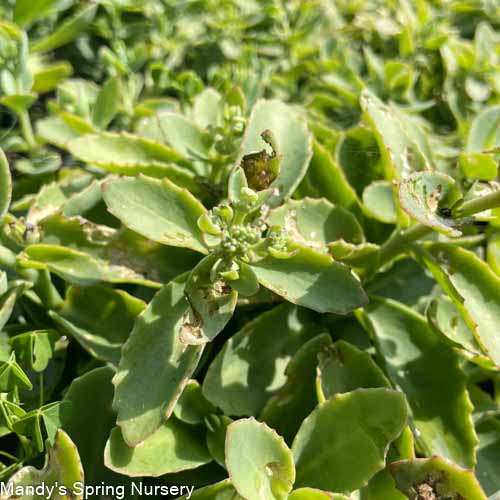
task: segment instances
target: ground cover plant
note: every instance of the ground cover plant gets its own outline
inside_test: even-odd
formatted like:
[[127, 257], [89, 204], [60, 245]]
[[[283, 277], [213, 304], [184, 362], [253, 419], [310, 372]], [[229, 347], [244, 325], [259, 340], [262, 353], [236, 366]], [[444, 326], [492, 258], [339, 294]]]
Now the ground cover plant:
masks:
[[299, 500], [500, 499], [500, 184], [500, 5], [494, 0], [217, 0], [3, 0], [0, 6], [0, 380], [0, 498], [46, 498], [47, 492], [28, 492], [26, 486], [52, 487], [51, 498], [107, 498], [125, 491], [123, 498], [182, 497], [198, 499]]

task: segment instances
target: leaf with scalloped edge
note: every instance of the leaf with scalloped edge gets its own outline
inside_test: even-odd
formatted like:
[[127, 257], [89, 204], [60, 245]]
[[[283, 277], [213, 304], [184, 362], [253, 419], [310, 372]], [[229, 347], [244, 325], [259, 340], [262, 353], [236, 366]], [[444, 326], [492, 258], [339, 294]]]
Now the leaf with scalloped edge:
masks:
[[385, 459], [390, 443], [400, 435], [407, 421], [407, 406], [403, 393], [383, 388], [374, 389], [359, 389], [347, 393], [334, 395], [331, 399], [319, 405], [303, 422], [294, 440], [292, 448], [297, 472], [296, 487], [307, 486], [340, 493], [349, 493], [367, 484], [368, 480], [385, 467]]
[[367, 298], [360, 281], [346, 265], [334, 261], [331, 256], [314, 250], [308, 247], [294, 243], [291, 247], [293, 253], [289, 258], [281, 259], [269, 256], [251, 265], [259, 280], [262, 285], [291, 302], [314, 310], [318, 312], [331, 312], [339, 314], [346, 314], [351, 311], [366, 304]]
[[81, 137], [71, 140], [67, 144], [67, 148], [74, 157], [87, 163], [96, 165], [116, 173], [124, 173], [137, 167], [159, 167], [178, 161], [183, 158], [180, 154], [168, 147], [153, 140], [124, 132], [120, 133], [103, 132], [96, 134], [86, 134]]
[[415, 173], [402, 181], [399, 188], [399, 199], [401, 206], [406, 213], [421, 223], [449, 236], [461, 236], [461, 231], [456, 228], [462, 221], [453, 219], [447, 215], [447, 210], [451, 210], [454, 204], [462, 197], [455, 180], [443, 173], [426, 171]]
[[15, 491], [20, 491], [19, 498], [27, 499], [32, 497], [25, 496], [22, 492], [27, 486], [31, 486], [35, 487], [44, 484], [46, 488], [53, 486], [55, 487], [55, 493], [50, 497], [54, 500], [83, 500], [83, 496], [72, 493], [76, 482], [83, 484], [84, 478], [84, 473], [78, 452], [76, 447], [64, 430], [59, 429], [56, 435], [54, 445], [48, 449], [44, 468], [39, 470], [31, 466], [26, 466], [14, 474], [10, 479], [7, 488], [11, 483]]
[[430, 458], [398, 461], [390, 464], [389, 469], [395, 480], [398, 488], [410, 499], [446, 499], [487, 500], [486, 496], [482, 490], [480, 485], [471, 470], [464, 469], [438, 456]]
[[103, 183], [103, 196], [110, 212], [123, 222], [125, 226], [154, 241], [167, 245], [189, 248], [202, 253], [207, 253], [202, 233], [197, 224], [198, 217], [207, 212], [201, 203], [185, 189], [179, 187], [167, 179], [160, 180], [140, 175], [135, 178], [113, 178]]
[[283, 227], [294, 241], [320, 250], [336, 240], [342, 240], [354, 244], [360, 244], [364, 242], [363, 230], [354, 215], [343, 207], [334, 205], [324, 198], [316, 199], [306, 197], [300, 200], [289, 200], [284, 204], [273, 210], [267, 218], [267, 222], [272, 225], [279, 225]]
[[270, 199], [269, 204], [277, 207], [282, 201], [288, 199], [305, 174], [312, 155], [311, 135], [306, 125], [292, 107], [278, 100], [259, 100], [254, 106], [247, 124], [237, 163], [239, 164], [245, 155], [265, 150], [267, 146], [261, 138], [261, 134], [266, 130], [271, 130], [277, 143], [277, 148], [280, 158], [280, 169], [279, 174], [270, 187], [278, 189], [278, 193]]
[[454, 350], [441, 341], [440, 337], [434, 333], [424, 317], [400, 303], [392, 300], [371, 297], [369, 305], [356, 314], [372, 337], [381, 359], [381, 364], [392, 383], [406, 394], [410, 410], [410, 419], [417, 430], [416, 439], [425, 455], [439, 454], [466, 466], [473, 466], [475, 462], [475, 449], [477, 442], [472, 420], [472, 405], [466, 389], [466, 377], [460, 365], [460, 358]]
[[433, 275], [436, 280], [451, 299], [472, 331], [477, 342], [481, 348], [497, 366], [500, 366], [500, 346], [498, 325], [500, 324], [500, 296], [498, 292], [500, 285], [500, 279], [485, 262], [480, 259], [471, 251], [452, 245], [436, 243], [434, 244], [426, 245], [430, 252], [420, 249], [414, 249], [415, 254]]
[[130, 446], [135, 446], [155, 432], [165, 419], [169, 418], [179, 397], [197, 365], [203, 350], [203, 346], [187, 346], [178, 339], [179, 330], [188, 307], [184, 294], [185, 274], [177, 279], [172, 281], [158, 292], [141, 315], [137, 318], [132, 331], [122, 350], [122, 356], [114, 379], [115, 391], [113, 406], [117, 413], [117, 424], [121, 429], [124, 441]]
[[174, 417], [163, 423], [138, 446], [131, 448], [124, 440], [119, 427], [115, 427], [111, 432], [104, 453], [104, 462], [107, 467], [116, 472], [132, 477], [157, 477], [162, 475], [196, 468], [213, 460], [207, 450], [199, 430], [185, 423], [178, 420]]

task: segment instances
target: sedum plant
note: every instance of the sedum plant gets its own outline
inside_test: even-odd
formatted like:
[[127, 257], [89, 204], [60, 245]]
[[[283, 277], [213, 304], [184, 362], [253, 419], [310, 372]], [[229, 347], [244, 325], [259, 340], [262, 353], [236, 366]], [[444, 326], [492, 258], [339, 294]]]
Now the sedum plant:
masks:
[[0, 11], [0, 498], [46, 498], [26, 488], [50, 488], [50, 498], [103, 498], [123, 491], [124, 499], [160, 495], [192, 499], [303, 500], [496, 499], [500, 494], [500, 191], [497, 172], [500, 155], [500, 12], [495, 2], [468, 0], [381, 1], [167, 0], [45, 1], [5, 0]]

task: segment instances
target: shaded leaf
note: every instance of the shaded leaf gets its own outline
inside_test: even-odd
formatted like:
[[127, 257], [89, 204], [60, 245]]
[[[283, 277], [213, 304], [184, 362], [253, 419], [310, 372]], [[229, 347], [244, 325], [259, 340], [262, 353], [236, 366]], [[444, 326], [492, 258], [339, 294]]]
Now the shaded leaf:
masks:
[[475, 462], [475, 448], [477, 441], [471, 419], [472, 407], [465, 385], [465, 376], [459, 364], [459, 358], [452, 348], [441, 342], [440, 338], [431, 330], [424, 318], [412, 310], [392, 300], [372, 298], [370, 303], [360, 315], [373, 335], [386, 372], [393, 383], [405, 393], [411, 410], [411, 419], [418, 432], [416, 437], [425, 454], [430, 455], [438, 453], [462, 464], [472, 466]]
[[319, 333], [318, 328], [308, 317], [308, 313], [288, 304], [283, 304], [262, 314], [247, 324], [227, 341], [210, 365], [203, 383], [203, 393], [209, 401], [223, 410], [226, 415], [257, 415], [269, 397], [286, 383], [285, 368], [291, 358], [301, 345]]

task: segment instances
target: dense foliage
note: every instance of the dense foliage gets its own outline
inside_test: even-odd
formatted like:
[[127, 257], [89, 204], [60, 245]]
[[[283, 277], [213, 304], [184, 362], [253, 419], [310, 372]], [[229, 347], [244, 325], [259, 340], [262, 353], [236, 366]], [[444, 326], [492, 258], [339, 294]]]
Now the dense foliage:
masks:
[[195, 499], [301, 500], [500, 499], [500, 250], [500, 4], [495, 0], [2, 0], [0, 16], [0, 479], [13, 487], [42, 484], [66, 486], [52, 498], [85, 498], [73, 485], [179, 485], [196, 486]]

